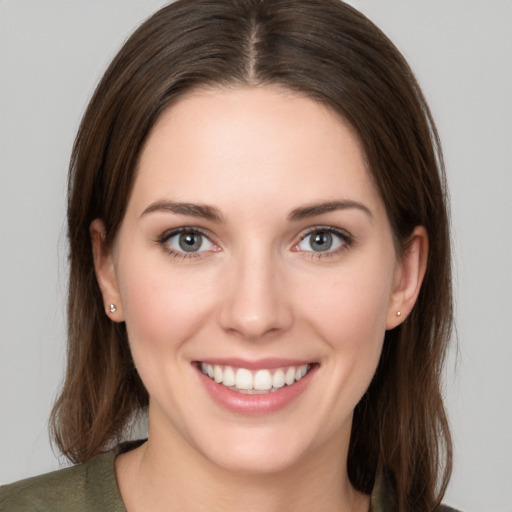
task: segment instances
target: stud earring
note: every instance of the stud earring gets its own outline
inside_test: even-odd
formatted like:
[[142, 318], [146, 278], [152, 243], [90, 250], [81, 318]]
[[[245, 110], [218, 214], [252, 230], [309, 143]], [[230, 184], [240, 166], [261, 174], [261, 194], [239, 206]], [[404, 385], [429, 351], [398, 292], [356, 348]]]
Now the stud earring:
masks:
[[117, 310], [117, 308], [115, 304], [110, 304], [109, 311], [110, 309], [110, 313], [115, 313]]
[[397, 311], [396, 316], [400, 317], [401, 315], [401, 311]]

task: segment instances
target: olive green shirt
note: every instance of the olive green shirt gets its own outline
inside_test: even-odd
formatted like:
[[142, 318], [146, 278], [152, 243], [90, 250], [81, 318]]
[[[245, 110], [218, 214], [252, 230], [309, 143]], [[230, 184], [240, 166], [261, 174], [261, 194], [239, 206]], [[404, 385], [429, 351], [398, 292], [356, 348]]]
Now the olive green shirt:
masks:
[[118, 487], [114, 467], [114, 459], [120, 451], [119, 447], [106, 453], [96, 456], [86, 463], [74, 466], [24, 480], [0, 487], [0, 512], [122, 512], [126, 512]]
[[[63, 469], [0, 487], [0, 512], [126, 512], [119, 490], [115, 474], [114, 462], [117, 455], [133, 448], [135, 443], [125, 443], [106, 453], [97, 456], [86, 463]], [[377, 484], [371, 497], [371, 512], [392, 512], [396, 510], [395, 500], [386, 485], [382, 483]], [[443, 507], [439, 512], [456, 512], [453, 508]]]

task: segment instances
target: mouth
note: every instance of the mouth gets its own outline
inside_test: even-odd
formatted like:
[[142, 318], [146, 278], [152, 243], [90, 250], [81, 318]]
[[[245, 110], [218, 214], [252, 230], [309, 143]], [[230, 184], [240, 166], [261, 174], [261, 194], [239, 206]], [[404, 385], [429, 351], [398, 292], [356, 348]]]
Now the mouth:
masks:
[[273, 393], [292, 386], [301, 380], [309, 373], [314, 364], [306, 364], [273, 368], [250, 369], [225, 365], [213, 364], [205, 362], [197, 362], [198, 367], [202, 373], [217, 384], [219, 384], [232, 391], [243, 394], [253, 395]]
[[300, 398], [312, 384], [320, 364], [308, 361], [270, 358], [250, 361], [242, 359], [232, 358], [228, 359], [212, 359], [201, 361], [194, 361], [193, 365], [205, 390], [215, 403], [231, 413], [248, 416], [272, 414], [285, 409]]

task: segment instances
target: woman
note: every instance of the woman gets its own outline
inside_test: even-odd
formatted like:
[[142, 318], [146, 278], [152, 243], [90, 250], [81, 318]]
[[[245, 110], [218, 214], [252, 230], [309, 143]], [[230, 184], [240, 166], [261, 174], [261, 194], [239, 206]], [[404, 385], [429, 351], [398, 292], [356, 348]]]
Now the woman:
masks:
[[[150, 510], [245, 509], [437, 511], [451, 472], [451, 441], [440, 392], [440, 374], [451, 327], [450, 257], [442, 158], [434, 123], [410, 68], [388, 39], [360, 13], [337, 0], [223, 0], [181, 0], [162, 9], [138, 29], [119, 52], [96, 90], [78, 132], [70, 169], [68, 231], [70, 244], [69, 345], [67, 378], [51, 419], [58, 448], [78, 466], [2, 488], [0, 504], [10, 510]], [[133, 444], [119, 444], [132, 421], [147, 408], [149, 439]]]

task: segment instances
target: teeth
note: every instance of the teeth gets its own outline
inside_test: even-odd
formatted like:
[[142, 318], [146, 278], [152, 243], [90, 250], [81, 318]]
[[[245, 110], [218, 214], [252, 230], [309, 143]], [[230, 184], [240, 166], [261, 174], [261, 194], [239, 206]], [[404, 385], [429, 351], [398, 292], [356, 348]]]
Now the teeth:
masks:
[[295, 368], [291, 367], [287, 370], [285, 377], [285, 383], [288, 385], [290, 385], [294, 383], [295, 379]]
[[274, 388], [280, 388], [284, 386], [285, 382], [285, 376], [283, 370], [279, 369], [274, 373], [272, 380], [272, 383]]
[[[253, 389], [253, 379], [252, 374], [248, 369], [239, 368], [236, 373], [235, 388], [243, 390], [248, 390]], [[217, 369], [221, 367], [215, 366]]]
[[270, 390], [272, 387], [273, 380], [269, 370], [258, 370], [254, 376], [253, 389], [258, 390]]
[[223, 375], [223, 379], [222, 381], [224, 385], [228, 387], [235, 386], [236, 382], [235, 374], [234, 370], [230, 367], [226, 367], [224, 370]]
[[213, 370], [213, 374], [215, 382], [218, 383], [222, 382], [223, 380], [223, 374], [222, 369], [218, 366], [214, 366]]
[[253, 372], [244, 368], [235, 369], [229, 366], [212, 365], [205, 363], [201, 363], [201, 369], [202, 373], [208, 376], [217, 383], [221, 384], [232, 389], [243, 393], [272, 392], [276, 391], [286, 385], [290, 386], [305, 376], [309, 370], [310, 366], [306, 364], [298, 367], [290, 367], [280, 368], [273, 370], [263, 369]]

